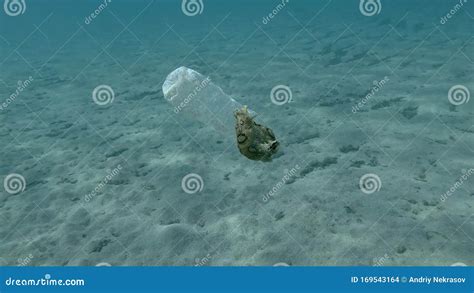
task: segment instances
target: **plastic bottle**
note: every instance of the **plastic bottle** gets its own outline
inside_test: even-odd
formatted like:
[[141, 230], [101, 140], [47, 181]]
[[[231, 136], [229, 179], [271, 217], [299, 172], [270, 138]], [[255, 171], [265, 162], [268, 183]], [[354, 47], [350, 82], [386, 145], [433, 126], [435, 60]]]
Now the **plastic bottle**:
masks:
[[242, 105], [226, 94], [220, 87], [216, 85], [207, 77], [191, 69], [184, 67], [179, 67], [168, 75], [162, 87], [165, 99], [173, 106], [175, 113], [189, 116], [196, 120], [213, 127], [220, 132], [227, 135], [235, 132], [235, 121], [234, 112], [242, 107]]

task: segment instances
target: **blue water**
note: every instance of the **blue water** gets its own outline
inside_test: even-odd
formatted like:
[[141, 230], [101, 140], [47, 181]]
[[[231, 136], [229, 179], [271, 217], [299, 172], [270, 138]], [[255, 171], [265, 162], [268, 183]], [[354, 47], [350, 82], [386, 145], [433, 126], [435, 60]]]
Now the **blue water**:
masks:
[[[474, 155], [473, 101], [469, 101], [473, 88], [474, 3], [454, 1], [362, 1], [354, 0], [312, 1], [202, 0], [184, 4], [180, 1], [46, 1], [6, 1], [0, 13], [0, 174], [4, 184], [0, 191], [0, 265], [413, 265], [473, 265], [474, 223], [473, 219]], [[256, 121], [272, 129], [281, 147], [271, 162], [251, 161], [238, 152], [234, 133], [219, 133], [213, 126], [213, 112], [209, 112], [209, 123], [201, 123], [183, 112], [176, 113], [163, 96], [162, 85], [168, 74], [182, 65], [202, 73], [227, 94], [258, 113]]]

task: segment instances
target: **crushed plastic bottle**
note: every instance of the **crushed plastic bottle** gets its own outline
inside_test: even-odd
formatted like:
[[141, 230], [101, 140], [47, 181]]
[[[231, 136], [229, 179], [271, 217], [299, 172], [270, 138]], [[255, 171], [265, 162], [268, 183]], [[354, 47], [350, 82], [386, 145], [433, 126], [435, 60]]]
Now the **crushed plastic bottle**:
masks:
[[[234, 113], [243, 107], [242, 105], [225, 93], [220, 87], [216, 85], [207, 77], [191, 69], [184, 67], [179, 67], [168, 75], [162, 87], [165, 99], [174, 107], [174, 112], [178, 114], [181, 113], [205, 124], [213, 127], [220, 132], [227, 135], [235, 133], [235, 120]], [[254, 116], [256, 112], [249, 111]]]

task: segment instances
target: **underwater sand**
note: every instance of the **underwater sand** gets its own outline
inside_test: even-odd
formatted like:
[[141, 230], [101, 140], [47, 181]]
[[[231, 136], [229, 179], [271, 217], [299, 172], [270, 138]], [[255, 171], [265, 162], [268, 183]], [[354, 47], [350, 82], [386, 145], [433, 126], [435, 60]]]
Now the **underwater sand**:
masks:
[[[97, 8], [97, 2], [28, 1], [25, 14], [15, 17], [0, 15], [0, 91], [3, 103], [16, 89], [18, 80], [34, 79], [0, 114], [1, 179], [14, 172], [25, 177], [26, 190], [14, 195], [0, 187], [0, 265], [49, 265], [95, 265], [102, 262], [112, 265], [272, 265], [283, 262], [292, 265], [449, 265], [459, 262], [474, 266], [474, 177], [466, 180], [444, 201], [442, 197], [473, 164], [474, 146], [473, 101], [455, 106], [448, 101], [448, 90], [459, 83], [474, 91], [473, 4], [469, 2], [444, 25], [439, 20], [458, 2], [452, 1], [384, 1], [380, 14], [368, 17], [361, 14], [357, 1], [291, 1], [266, 25], [262, 21], [281, 1], [204, 1], [204, 13], [191, 17], [182, 14], [180, 1], [113, 1], [88, 25], [83, 19]], [[233, 133], [226, 136], [173, 110], [163, 97], [161, 86], [168, 73], [183, 65], [208, 76], [227, 93], [259, 114], [256, 120], [272, 128], [281, 144], [281, 152], [269, 163], [248, 160], [238, 153]], [[93, 89], [102, 84], [110, 86], [116, 94], [112, 103], [101, 107], [92, 100]], [[270, 91], [279, 84], [290, 87], [293, 101], [280, 106], [271, 102]], [[364, 174], [376, 174], [380, 179], [380, 190], [370, 194], [363, 193], [358, 182]], [[182, 189], [182, 178], [194, 172], [202, 178], [202, 190], [189, 194]], [[383, 79], [389, 80], [356, 111], [352, 109]], [[297, 172], [288, 180], [282, 179], [294, 168]], [[115, 168], [117, 174], [100, 185]], [[267, 195], [277, 185], [276, 192]]]

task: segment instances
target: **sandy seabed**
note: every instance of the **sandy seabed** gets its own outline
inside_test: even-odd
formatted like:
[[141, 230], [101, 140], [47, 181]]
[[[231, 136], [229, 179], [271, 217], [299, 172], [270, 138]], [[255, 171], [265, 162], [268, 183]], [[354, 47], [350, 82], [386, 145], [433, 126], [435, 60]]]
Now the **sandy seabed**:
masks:
[[[249, 12], [232, 3], [216, 7], [210, 0], [202, 16], [185, 17], [177, 4], [157, 1], [131, 3], [112, 2], [90, 25], [82, 21], [96, 6], [88, 4], [76, 9], [59, 6], [28, 7], [29, 14], [2, 20], [15, 30], [2, 29], [1, 97], [5, 102], [17, 89], [17, 80], [31, 82], [0, 110], [1, 179], [15, 172], [25, 178], [26, 189], [16, 195], [0, 189], [0, 265], [95, 265], [102, 262], [114, 265], [273, 265], [280, 262], [292, 265], [450, 265], [454, 263], [473, 265], [474, 215], [474, 178], [469, 178], [474, 150], [473, 101], [454, 106], [448, 99], [448, 90], [458, 84], [474, 91], [473, 69], [474, 65], [472, 18], [462, 11], [443, 25], [438, 19], [450, 10], [449, 2], [435, 9], [422, 5], [385, 4], [379, 16], [363, 17], [356, 4], [342, 7], [339, 0], [306, 6], [289, 3], [266, 25], [261, 18], [273, 10], [276, 2], [263, 2]], [[238, 153], [233, 133], [225, 135], [180, 113], [176, 114], [163, 97], [161, 86], [168, 73], [182, 65], [203, 73], [230, 95], [258, 113], [257, 120], [272, 128], [281, 144], [281, 152], [269, 163], [250, 161]], [[101, 84], [113, 88], [114, 100], [103, 107], [93, 102], [92, 91]], [[292, 100], [277, 106], [270, 98], [271, 89], [282, 84], [291, 89]], [[368, 173], [379, 178], [373, 193], [363, 192], [358, 181]], [[187, 174], [198, 174], [198, 188], [190, 194], [181, 184]]]

